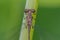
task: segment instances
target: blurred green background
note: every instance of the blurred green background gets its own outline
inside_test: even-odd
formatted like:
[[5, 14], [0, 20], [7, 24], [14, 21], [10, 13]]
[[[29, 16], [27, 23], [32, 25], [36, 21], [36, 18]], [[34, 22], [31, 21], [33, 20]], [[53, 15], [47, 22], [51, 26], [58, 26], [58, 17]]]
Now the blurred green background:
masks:
[[25, 0], [0, 0], [0, 40], [18, 40], [19, 39], [20, 29], [23, 15], [25, 6]]
[[35, 28], [33, 39], [34, 40], [60, 40], [60, 0], [39, 0], [39, 4], [37, 12], [37, 16]]
[[[33, 40], [60, 40], [60, 0], [38, 0], [38, 4], [37, 17], [35, 27], [34, 35], [33, 36]], [[26, 0], [0, 0], [0, 40], [18, 40], [19, 38], [20, 29], [22, 21], [23, 13], [24, 13], [25, 3]]]

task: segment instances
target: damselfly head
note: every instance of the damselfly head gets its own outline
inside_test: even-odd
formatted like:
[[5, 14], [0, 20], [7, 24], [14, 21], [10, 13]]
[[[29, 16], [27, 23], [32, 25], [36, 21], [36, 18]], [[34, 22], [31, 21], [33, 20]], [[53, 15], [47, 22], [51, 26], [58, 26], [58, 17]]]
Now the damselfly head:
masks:
[[25, 11], [23, 12], [27, 13], [32, 12], [30, 13], [35, 13], [35, 10], [33, 9], [25, 9]]

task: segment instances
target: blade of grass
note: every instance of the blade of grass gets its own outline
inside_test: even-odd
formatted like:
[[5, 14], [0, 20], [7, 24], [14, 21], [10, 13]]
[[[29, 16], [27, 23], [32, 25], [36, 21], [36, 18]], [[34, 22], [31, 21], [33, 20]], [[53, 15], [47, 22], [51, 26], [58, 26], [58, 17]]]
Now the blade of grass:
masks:
[[[35, 9], [36, 13], [35, 11], [35, 16], [33, 13], [32, 15], [33, 17], [34, 18], [36, 17], [37, 13], [38, 4], [38, 0], [26, 0], [26, 4], [25, 9]], [[23, 22], [22, 23], [21, 34], [20, 33], [21, 37], [20, 35], [20, 40], [28, 40], [28, 34], [27, 36], [28, 30], [25, 28], [26, 24], [25, 26], [26, 22], [26, 15], [24, 14]], [[30, 40], [32, 40], [34, 29], [31, 29], [30, 34]], [[33, 19], [32, 23], [32, 25], [35, 25], [35, 20]]]

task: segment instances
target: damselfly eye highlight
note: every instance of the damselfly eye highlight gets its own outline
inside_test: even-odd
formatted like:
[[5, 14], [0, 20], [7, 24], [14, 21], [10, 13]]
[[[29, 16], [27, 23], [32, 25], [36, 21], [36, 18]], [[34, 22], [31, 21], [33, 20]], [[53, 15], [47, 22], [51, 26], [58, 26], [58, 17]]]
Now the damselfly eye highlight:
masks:
[[35, 13], [35, 10], [33, 9], [30, 10], [32, 11], [30, 12]]
[[25, 9], [24, 12], [27, 13], [30, 11], [27, 9]]

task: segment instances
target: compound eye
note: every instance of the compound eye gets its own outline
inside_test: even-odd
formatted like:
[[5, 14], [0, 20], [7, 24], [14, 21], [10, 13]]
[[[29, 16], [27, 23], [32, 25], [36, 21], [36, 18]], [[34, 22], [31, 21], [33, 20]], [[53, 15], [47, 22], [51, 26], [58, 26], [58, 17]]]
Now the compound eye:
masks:
[[27, 13], [30, 11], [27, 9], [25, 9], [24, 12]]
[[31, 13], [35, 13], [35, 10], [34, 9], [30, 10], [33, 12]]

